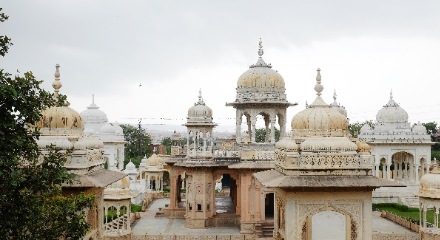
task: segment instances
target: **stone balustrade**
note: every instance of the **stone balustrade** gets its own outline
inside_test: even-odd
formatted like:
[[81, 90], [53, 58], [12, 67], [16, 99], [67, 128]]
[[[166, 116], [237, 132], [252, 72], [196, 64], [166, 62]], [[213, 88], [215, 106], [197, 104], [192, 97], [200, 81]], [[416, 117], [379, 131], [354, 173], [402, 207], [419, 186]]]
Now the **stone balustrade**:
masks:
[[419, 233], [420, 229], [420, 226], [417, 224], [410, 221], [406, 219], [389, 212], [385, 212], [385, 211], [381, 213], [381, 217], [386, 218], [408, 229], [417, 233]]

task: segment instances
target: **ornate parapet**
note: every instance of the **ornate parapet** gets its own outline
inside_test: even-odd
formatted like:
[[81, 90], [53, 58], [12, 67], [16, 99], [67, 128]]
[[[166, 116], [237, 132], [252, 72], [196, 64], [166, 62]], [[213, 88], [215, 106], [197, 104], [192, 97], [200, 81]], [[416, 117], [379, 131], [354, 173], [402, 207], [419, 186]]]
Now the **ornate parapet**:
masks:
[[373, 159], [371, 155], [364, 155], [349, 153], [325, 153], [315, 154], [317, 153], [309, 154], [300, 154], [296, 152], [286, 152], [277, 150], [275, 154], [276, 156], [276, 167], [280, 169], [284, 172], [298, 172], [298, 174], [315, 174], [321, 171], [323, 174], [338, 175], [356, 175], [360, 174], [365, 175], [365, 172], [371, 173], [373, 166]]

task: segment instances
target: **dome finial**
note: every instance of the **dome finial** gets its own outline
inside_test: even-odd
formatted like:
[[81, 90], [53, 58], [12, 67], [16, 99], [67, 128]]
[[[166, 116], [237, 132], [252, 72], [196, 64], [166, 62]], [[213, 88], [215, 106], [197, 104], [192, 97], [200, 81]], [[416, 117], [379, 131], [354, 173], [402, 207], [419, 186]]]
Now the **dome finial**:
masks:
[[321, 71], [319, 67], [317, 70], [316, 82], [316, 86], [315, 84], [314, 90], [317, 92], [317, 96], [321, 96], [321, 92], [322, 92], [324, 87], [323, 86], [322, 84], [321, 86], [321, 76], [320, 71]]
[[390, 93], [390, 100], [393, 100], [393, 93], [391, 88]]
[[333, 97], [335, 103], [337, 98], [336, 90], [334, 90], [334, 92]]
[[258, 52], [259, 58], [262, 58], [263, 53], [264, 55], [263, 45], [262, 47], [262, 42], [261, 37], [259, 43], [259, 48]]
[[95, 104], [94, 99], [94, 94], [92, 94], [92, 104]]
[[54, 89], [54, 98], [57, 102], [59, 99], [59, 90], [62, 86], [62, 83], [60, 81], [60, 74], [59, 69], [60, 65], [58, 64], [56, 64], [55, 78], [54, 83], [53, 81], [52, 86]]
[[205, 105], [204, 101], [203, 101], [201, 89], [199, 89], [198, 102], [194, 105]]

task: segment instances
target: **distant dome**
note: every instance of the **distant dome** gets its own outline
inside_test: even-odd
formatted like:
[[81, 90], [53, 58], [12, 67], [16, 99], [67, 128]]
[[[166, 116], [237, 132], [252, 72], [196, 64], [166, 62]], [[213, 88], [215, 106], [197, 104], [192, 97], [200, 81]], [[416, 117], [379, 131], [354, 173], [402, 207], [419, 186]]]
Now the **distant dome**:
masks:
[[412, 132], [415, 134], [427, 134], [427, 130], [425, 126], [419, 122], [420, 123], [415, 124], [412, 129]]
[[376, 121], [379, 123], [407, 123], [408, 121], [408, 116], [407, 112], [396, 103], [393, 99], [392, 93], [391, 92], [389, 102], [385, 105], [383, 107], [377, 114], [376, 117]]
[[347, 112], [344, 106], [341, 106], [341, 105], [337, 103], [336, 98], [337, 98], [336, 91], [334, 91], [334, 95], [333, 96], [334, 102], [331, 104], [330, 104], [332, 108], [333, 108], [338, 111], [343, 115], [346, 117], [347, 117]]
[[93, 124], [101, 125], [107, 122], [108, 122], [108, 120], [107, 116], [103, 111], [99, 110], [99, 107], [95, 104], [94, 100], [94, 96], [92, 99], [92, 103], [87, 107], [87, 110], [82, 111], [81, 114], [80, 114], [86, 125]]
[[134, 164], [133, 164], [131, 160], [126, 166], [126, 169], [125, 170], [129, 171], [136, 170], [136, 168]]
[[360, 132], [360, 134], [371, 134], [373, 130], [371, 128], [369, 125], [370, 124], [365, 124], [361, 127]]
[[124, 141], [124, 137], [123, 130], [118, 124], [114, 123], [109, 123], [107, 122], [100, 128], [99, 133], [100, 137], [105, 141]]
[[[46, 109], [41, 112], [42, 116], [39, 122], [36, 123], [35, 127], [41, 130], [41, 136], [54, 136], [59, 135], [63, 136], [68, 135], [78, 135], [82, 134], [84, 127], [84, 123], [81, 117], [78, 112], [69, 107], [67, 101], [64, 106], [57, 106], [51, 107]], [[60, 81], [59, 64], [56, 65], [55, 80], [52, 85], [55, 90], [54, 97], [58, 102], [59, 93], [59, 89], [63, 86]]]
[[146, 162], [147, 166], [156, 166], [160, 167], [162, 166], [162, 162], [161, 158], [157, 155], [156, 154], [152, 154], [147, 160]]
[[318, 69], [317, 78], [317, 83], [315, 86], [315, 90], [317, 93], [317, 97], [313, 103], [307, 106], [307, 108], [294, 116], [291, 123], [292, 131], [295, 136], [308, 136], [312, 135], [321, 136], [330, 136], [339, 137], [347, 135], [348, 125], [348, 121], [346, 117], [337, 110], [324, 102], [320, 95], [323, 89], [321, 82], [320, 68]]
[[199, 91], [198, 103], [197, 101], [194, 105], [194, 106], [190, 107], [188, 111], [187, 122], [190, 123], [208, 123], [212, 124], [213, 122], [213, 118], [212, 109], [206, 105], [202, 98], [201, 91]]

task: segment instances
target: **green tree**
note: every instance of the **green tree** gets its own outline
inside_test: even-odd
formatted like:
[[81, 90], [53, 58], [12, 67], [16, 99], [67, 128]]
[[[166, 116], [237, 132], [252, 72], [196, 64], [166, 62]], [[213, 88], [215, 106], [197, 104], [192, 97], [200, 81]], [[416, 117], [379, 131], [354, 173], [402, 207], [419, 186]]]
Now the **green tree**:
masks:
[[162, 139], [161, 144], [162, 145], [166, 147], [167, 156], [168, 155], [172, 154], [171, 153], [171, 148], [172, 142], [170, 137], [166, 137]]
[[366, 124], [367, 124], [372, 128], [374, 127], [373, 120], [367, 120], [367, 121], [360, 123], [362, 122], [357, 122], [349, 124], [349, 131], [352, 137], [357, 138], [359, 134], [362, 127]]
[[[30, 71], [22, 75], [13, 76], [0, 68], [0, 179], [0, 235], [0, 239], [58, 239], [62, 237], [69, 239], [79, 239], [86, 234], [88, 225], [85, 221], [85, 208], [90, 207], [94, 197], [85, 195], [73, 196], [62, 196], [62, 182], [67, 183], [72, 182], [72, 177], [63, 166], [66, 160], [65, 156], [52, 147], [48, 154], [43, 156], [39, 150], [36, 140], [39, 136], [38, 130], [32, 127], [40, 120], [42, 110], [54, 105], [53, 95], [39, 87], [42, 82], [37, 80]], [[0, 36], [0, 55], [5, 56], [11, 43], [7, 36]], [[8, 18], [0, 9], [0, 22], [4, 22]]]
[[433, 122], [422, 123], [423, 127], [424, 125], [427, 130], [427, 133], [431, 135], [436, 134], [438, 129], [437, 128], [437, 123], [435, 121]]
[[[265, 142], [266, 136], [266, 129], [264, 128], [259, 128], [261, 129], [256, 129], [255, 136], [255, 141], [258, 142]], [[280, 132], [276, 127], [275, 129], [275, 141], [278, 142], [280, 137]], [[270, 129], [268, 130], [270, 131]], [[270, 132], [268, 133], [270, 134]]]
[[125, 156], [124, 167], [130, 160], [138, 167], [141, 160], [144, 156], [150, 156], [149, 147], [151, 143], [151, 136], [140, 126], [136, 127], [128, 124], [123, 124], [119, 126], [121, 126], [123, 130], [125, 140], [127, 143], [125, 146]]

